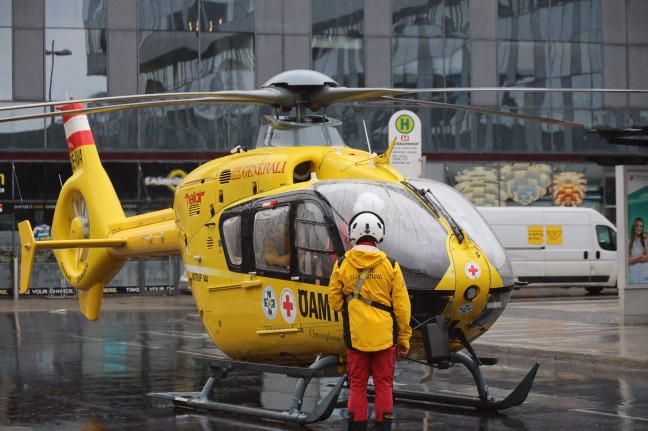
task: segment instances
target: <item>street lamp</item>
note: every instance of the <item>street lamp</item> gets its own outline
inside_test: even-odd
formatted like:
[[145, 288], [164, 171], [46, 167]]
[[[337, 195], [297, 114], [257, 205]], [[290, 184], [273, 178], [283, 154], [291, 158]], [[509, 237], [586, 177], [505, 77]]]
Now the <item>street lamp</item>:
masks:
[[55, 51], [54, 48], [54, 40], [52, 40], [52, 50], [46, 50], [44, 54], [52, 56], [51, 61], [50, 82], [49, 85], [48, 100], [50, 101], [52, 100], [51, 96], [54, 64], [54, 60], [55, 56], [67, 56], [73, 53], [68, 49], [59, 50]]
[[[54, 60], [55, 56], [67, 56], [73, 54], [69, 49], [65, 49], [56, 51], [54, 49], [54, 40], [52, 40], [52, 46], [51, 50], [45, 50], [45, 55], [51, 55], [51, 62], [50, 79], [48, 95], [48, 100], [51, 101], [52, 99], [51, 93], [52, 91], [53, 73], [54, 67]], [[53, 126], [54, 122], [53, 116], [50, 120], [50, 126]], [[53, 112], [55, 107], [51, 106], [49, 111]], [[45, 142], [45, 147], [47, 147], [47, 138]], [[49, 137], [49, 131], [47, 135]]]

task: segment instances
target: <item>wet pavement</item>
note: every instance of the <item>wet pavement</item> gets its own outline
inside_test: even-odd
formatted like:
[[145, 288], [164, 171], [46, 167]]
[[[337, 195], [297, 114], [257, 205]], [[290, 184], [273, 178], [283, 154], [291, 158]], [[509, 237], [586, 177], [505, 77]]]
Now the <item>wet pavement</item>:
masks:
[[[31, 430], [262, 430], [301, 429], [276, 423], [222, 414], [209, 414], [174, 408], [167, 402], [146, 397], [147, 392], [200, 391], [208, 373], [185, 352], [213, 353], [217, 350], [199, 323], [191, 296], [166, 297], [106, 297], [100, 321], [90, 323], [78, 313], [76, 300], [20, 299], [16, 305], [12, 300], [0, 300], [0, 431]], [[498, 365], [482, 368], [493, 397], [503, 398], [538, 360], [542, 364], [528, 398], [524, 405], [495, 414], [460, 408], [398, 403], [394, 430], [454, 429], [459, 430], [512, 430], [581, 429], [631, 430], [648, 428], [648, 326], [619, 327], [616, 318], [616, 297], [602, 299], [523, 301], [512, 302], [492, 329], [474, 344], [478, 354], [500, 356]], [[296, 380], [262, 373], [242, 372], [228, 376], [216, 397], [234, 403], [288, 409]], [[426, 370], [420, 364], [398, 361], [395, 387], [443, 394], [475, 396], [477, 392], [467, 371], [460, 366], [438, 373], [431, 383], [420, 384]], [[300, 428], [316, 430], [346, 429], [344, 408], [338, 408], [327, 421]], [[324, 393], [331, 379], [316, 379], [307, 392], [304, 410]]]
[[635, 369], [648, 371], [648, 325], [619, 326], [618, 313], [618, 298], [614, 296], [584, 297], [579, 301], [559, 299], [526, 300], [522, 299], [508, 305], [504, 313], [491, 329], [474, 343], [478, 352], [498, 355], [530, 357], [568, 362]]

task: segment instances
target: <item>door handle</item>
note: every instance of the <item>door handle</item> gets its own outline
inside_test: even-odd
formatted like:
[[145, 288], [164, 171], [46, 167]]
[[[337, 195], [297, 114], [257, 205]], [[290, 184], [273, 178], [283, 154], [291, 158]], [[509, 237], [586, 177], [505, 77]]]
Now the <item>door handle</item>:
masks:
[[600, 251], [597, 250], [596, 253], [596, 259], [600, 259]]
[[588, 258], [588, 251], [584, 251], [584, 259], [587, 260]]

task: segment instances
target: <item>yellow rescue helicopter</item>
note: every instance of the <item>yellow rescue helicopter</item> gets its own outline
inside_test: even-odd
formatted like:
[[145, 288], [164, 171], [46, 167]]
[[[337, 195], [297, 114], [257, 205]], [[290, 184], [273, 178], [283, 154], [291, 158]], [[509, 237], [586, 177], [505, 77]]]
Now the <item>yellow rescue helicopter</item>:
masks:
[[[470, 370], [477, 386], [477, 398], [450, 397], [396, 390], [394, 398], [455, 404], [499, 411], [520, 404], [526, 399], [539, 365], [535, 364], [515, 390], [502, 400], [491, 397], [479, 367], [497, 362], [477, 355], [471, 343], [487, 331], [504, 311], [515, 283], [504, 249], [477, 210], [457, 190], [438, 182], [421, 178], [406, 178], [388, 163], [395, 140], [381, 156], [345, 145], [339, 130], [341, 122], [326, 115], [327, 108], [338, 103], [395, 101], [400, 96], [427, 90], [342, 87], [328, 77], [315, 71], [297, 70], [278, 74], [257, 90], [145, 95], [14, 106], [2, 109], [57, 105], [57, 110], [37, 117], [63, 116], [73, 174], [63, 185], [53, 219], [50, 241], [35, 241], [28, 220], [19, 224], [22, 252], [20, 292], [27, 292], [35, 251], [52, 248], [63, 276], [78, 291], [81, 311], [90, 321], [99, 318], [104, 287], [129, 259], [153, 256], [182, 255], [197, 308], [207, 332], [227, 358], [198, 358], [211, 368], [211, 376], [200, 393], [152, 394], [170, 399], [178, 405], [243, 414], [303, 424], [323, 420], [331, 414], [345, 381], [342, 317], [328, 307], [328, 280], [335, 261], [350, 248], [346, 228], [353, 214], [363, 210], [375, 211], [387, 225], [383, 250], [401, 265], [411, 299], [413, 336], [410, 358], [441, 370], [460, 363]], [[194, 103], [270, 105], [276, 114], [264, 117], [255, 149], [235, 148], [230, 155], [206, 163], [187, 175], [176, 189], [173, 208], [127, 217], [101, 163], [86, 114], [111, 110]], [[275, 411], [214, 401], [209, 398], [221, 377], [238, 368], [280, 373], [300, 378], [289, 411]], [[318, 375], [339, 376], [335, 384], [312, 412], [300, 410], [309, 380]], [[548, 123], [574, 125], [545, 118]], [[484, 109], [466, 107], [473, 111], [492, 112]], [[513, 117], [538, 119], [509, 113]]]

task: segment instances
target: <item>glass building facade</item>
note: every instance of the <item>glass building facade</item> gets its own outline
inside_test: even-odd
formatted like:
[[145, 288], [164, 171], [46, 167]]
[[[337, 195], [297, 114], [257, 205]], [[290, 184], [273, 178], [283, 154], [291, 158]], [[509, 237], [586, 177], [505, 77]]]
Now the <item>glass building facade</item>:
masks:
[[[648, 54], [648, 30], [640, 18], [648, 13], [648, 5], [630, 0], [141, 0], [74, 0], [70, 1], [0, 0], [0, 102], [0, 106], [42, 101], [167, 92], [210, 91], [259, 88], [269, 77], [288, 69], [316, 69], [346, 86], [421, 88], [514, 87], [648, 88], [643, 65]], [[648, 122], [648, 97], [641, 95], [614, 95], [599, 93], [520, 92], [511, 91], [453, 91], [417, 98], [581, 122], [586, 127], [561, 127], [455, 109], [441, 109], [405, 103], [379, 106], [360, 103], [330, 108], [328, 114], [343, 121], [342, 133], [348, 145], [366, 149], [365, 124], [375, 152], [387, 148], [389, 116], [401, 109], [410, 109], [421, 118], [427, 176], [454, 186], [478, 205], [577, 205], [594, 207], [614, 221], [614, 164], [644, 164], [648, 155], [643, 148], [609, 144], [589, 128], [621, 127]], [[236, 146], [253, 147], [265, 108], [240, 105], [188, 105], [107, 112], [89, 117], [96, 143], [129, 215], [172, 206], [173, 192], [168, 182], [203, 162], [224, 155]], [[60, 184], [71, 174], [61, 120], [40, 119], [0, 124], [0, 226], [6, 238], [21, 218], [30, 218], [33, 224], [49, 224]], [[0, 117], [37, 113], [43, 109], [0, 111]], [[4, 266], [16, 246], [13, 236], [0, 262]], [[131, 284], [142, 284], [142, 278], [131, 274]]]

